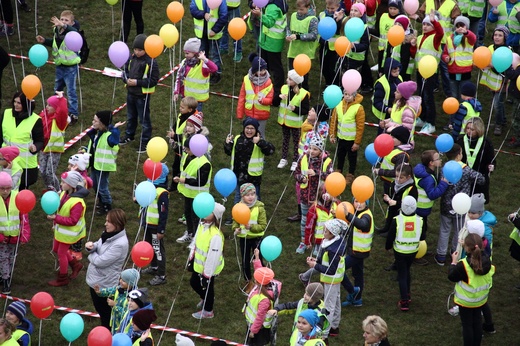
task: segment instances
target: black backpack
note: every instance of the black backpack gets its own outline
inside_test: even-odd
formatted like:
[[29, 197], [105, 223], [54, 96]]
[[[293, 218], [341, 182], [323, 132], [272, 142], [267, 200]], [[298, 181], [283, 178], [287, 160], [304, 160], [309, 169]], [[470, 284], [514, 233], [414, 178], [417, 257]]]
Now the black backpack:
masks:
[[87, 40], [85, 35], [84, 30], [79, 30], [79, 34], [80, 34], [83, 40], [83, 43], [80, 51], [79, 52], [79, 57], [81, 58], [80, 65], [82, 65], [86, 63], [88, 59], [90, 51]]

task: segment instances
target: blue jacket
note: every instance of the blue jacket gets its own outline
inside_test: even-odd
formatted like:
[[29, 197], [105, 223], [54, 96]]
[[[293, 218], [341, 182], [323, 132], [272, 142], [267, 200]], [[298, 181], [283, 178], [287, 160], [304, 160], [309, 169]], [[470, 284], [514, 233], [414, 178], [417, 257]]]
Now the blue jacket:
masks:
[[[515, 47], [519, 46], [520, 36], [520, 34], [517, 34], [510, 32], [506, 40], [506, 45]], [[493, 14], [492, 9], [489, 11], [488, 18], [489, 22], [494, 23], [498, 22], [498, 14]], [[514, 4], [509, 1], [505, 0], [507, 14], [509, 15], [516, 4], [515, 2]]]
[[[328, 275], [334, 275], [337, 270], [341, 256], [343, 256], [345, 252], [345, 243], [342, 237], [340, 237], [327, 247], [322, 249], [318, 257], [314, 268], [321, 273]], [[324, 266], [322, 263], [324, 252], [328, 252], [329, 266]]]
[[[227, 14], [227, 5], [226, 1], [222, 1], [221, 5], [220, 5], [218, 10], [219, 16], [218, 20], [212, 28], [213, 32], [218, 33], [223, 30], [223, 28], [227, 25], [228, 21]], [[190, 12], [192, 16], [196, 19], [204, 19], [204, 15], [212, 10], [208, 6], [206, 0], [202, 0], [203, 6], [203, 10], [199, 10], [196, 4], [195, 0], [191, 0], [190, 5]], [[204, 36], [207, 35], [207, 21], [204, 21]]]
[[28, 333], [29, 335], [26, 334], [22, 336], [19, 340], [17, 340], [20, 345], [22, 346], [26, 346], [30, 345], [31, 338], [30, 336], [33, 332], [33, 325], [31, 321], [25, 318], [23, 319], [22, 319], [20, 324], [17, 327], [17, 329], [22, 330]]
[[497, 224], [497, 220], [495, 215], [489, 211], [485, 210], [483, 214], [479, 219], [483, 222], [485, 226], [484, 236], [489, 242], [491, 246], [493, 242], [493, 236], [492, 227], [493, 227]]
[[[414, 168], [413, 174], [420, 180], [418, 186], [424, 189], [427, 195], [430, 200], [434, 200], [440, 198], [445, 192], [449, 186], [446, 182], [441, 180], [442, 176], [442, 172], [439, 172], [439, 175], [434, 179], [435, 173], [427, 167], [422, 164], [417, 164]], [[417, 208], [416, 213], [421, 217], [428, 216], [431, 212], [431, 208]]]
[[[456, 142], [459, 137], [463, 121], [466, 116], [468, 112], [466, 106], [461, 103], [457, 111], [452, 118], [452, 125], [453, 129], [451, 135]], [[482, 112], [482, 106], [480, 102], [475, 97], [466, 101], [473, 107], [475, 112]]]

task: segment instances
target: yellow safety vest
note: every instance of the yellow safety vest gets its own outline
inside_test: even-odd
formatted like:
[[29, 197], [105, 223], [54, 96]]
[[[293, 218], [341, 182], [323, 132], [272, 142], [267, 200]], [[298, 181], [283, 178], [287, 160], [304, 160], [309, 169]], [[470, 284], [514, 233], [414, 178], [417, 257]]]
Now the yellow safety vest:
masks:
[[4, 118], [2, 123], [3, 139], [3, 147], [8, 146], [15, 146], [19, 148], [20, 154], [14, 161], [17, 161], [23, 169], [37, 168], [38, 164], [38, 158], [36, 154], [32, 154], [29, 150], [30, 145], [33, 144], [32, 136], [31, 134], [35, 124], [40, 117], [34, 113], [33, 113], [27, 118], [21, 121], [17, 127], [16, 125], [16, 121], [12, 113], [12, 109], [6, 109], [4, 112]]
[[[252, 176], [261, 176], [263, 172], [264, 164], [264, 155], [258, 145], [254, 144], [253, 151], [249, 160], [248, 167], [248, 174]], [[231, 157], [231, 170], [233, 170], [234, 165], [235, 149], [237, 140], [241, 135], [237, 135], [234, 140]]]
[[390, 18], [388, 13], [383, 13], [380, 18], [379, 26], [379, 30], [380, 34], [378, 42], [378, 50], [382, 52], [385, 48], [387, 44], [387, 35], [389, 30], [394, 24], [394, 19]]
[[[282, 16], [277, 18], [276, 17], [275, 24], [270, 28], [266, 27], [268, 26], [262, 25], [262, 34], [273, 39], [279, 39], [277, 40], [285, 39], [286, 35], [287, 18], [286, 14], [282, 14]], [[272, 4], [268, 4], [267, 6], [262, 9], [262, 15], [264, 15], [266, 8], [267, 7], [271, 5], [276, 6], [277, 5]]]
[[[520, 24], [516, 18], [517, 13], [520, 11], [520, 4], [517, 3], [512, 9], [508, 18], [508, 25], [507, 25], [510, 30], [512, 34], [520, 33]], [[505, 7], [505, 2], [503, 2], [503, 3]]]
[[[386, 75], [382, 75], [377, 81], [376, 79], [376, 83], [379, 82], [383, 88], [385, 92], [385, 95], [383, 100], [383, 104], [384, 108], [389, 106], [389, 101], [391, 90], [390, 85], [389, 83]], [[372, 111], [373, 113], [378, 119], [383, 120], [386, 118], [386, 113], [377, 109], [376, 107], [372, 105]], [[403, 81], [401, 76], [399, 75], [398, 79], [402, 82]], [[372, 104], [374, 101], [374, 96], [372, 96]]]
[[58, 126], [57, 125], [56, 119], [53, 119], [52, 121], [50, 137], [48, 142], [46, 146], [43, 150], [43, 152], [48, 152], [63, 153], [64, 151], [64, 133], [65, 131], [60, 130]]
[[[240, 233], [236, 236], [242, 238], [253, 238], [261, 237], [264, 235], [265, 231], [264, 231], [260, 233], [254, 233], [249, 230], [246, 229], [244, 224], [243, 226], [241, 223], [240, 227], [244, 233]], [[249, 223], [250, 225], [254, 225], [258, 224], [259, 208], [258, 206], [253, 206], [255, 207], [250, 208], [250, 218]]]
[[[212, 169], [211, 167], [207, 182], [202, 186], [194, 186], [183, 183], [178, 183], [178, 191], [184, 196], [190, 198], [194, 198], [200, 193], [205, 192], [209, 192], [211, 176], [212, 174]], [[182, 170], [180, 176], [186, 179], [196, 179], [198, 171], [204, 164], [209, 163], [209, 162], [205, 155], [193, 158], [189, 163], [185, 170]], [[184, 163], [182, 161], [182, 166]]]
[[[24, 335], [28, 335], [29, 339], [29, 341], [28, 345], [31, 345], [31, 335], [27, 332], [23, 330], [19, 329], [16, 329], [12, 334], [12, 336], [10, 340], [15, 340], [17, 344], [13, 344], [14, 346], [18, 345], [17, 341], [23, 337]], [[3, 343], [2, 346], [4, 345]]]
[[165, 192], [169, 194], [167, 190], [161, 187], [156, 187], [156, 197], [152, 203], [147, 207], [146, 216], [146, 223], [150, 225], [158, 225], [159, 219], [159, 215], [158, 200], [161, 194]]
[[204, 267], [208, 254], [210, 243], [212, 238], [217, 235], [222, 238], [222, 243], [221, 254], [218, 265], [215, 271], [214, 276], [218, 275], [222, 270], [224, 266], [224, 258], [222, 252], [223, 251], [224, 237], [222, 233], [214, 224], [210, 226], [207, 230], [204, 230], [204, 225], [200, 224], [196, 233], [195, 240], [195, 254], [193, 268], [195, 272], [200, 274], [204, 272]]
[[228, 8], [238, 8], [240, 5], [240, 0], [229, 0], [231, 1], [226, 0], [226, 4]]
[[495, 267], [493, 264], [489, 272], [483, 275], [476, 275], [476, 274], [468, 262], [467, 257], [460, 260], [463, 264], [468, 277], [468, 282], [460, 281], [455, 284], [454, 302], [461, 306], [469, 308], [475, 308], [484, 305], [487, 301], [490, 290], [493, 282], [492, 278], [495, 272]]
[[[11, 172], [11, 177], [15, 176], [18, 172], [22, 172], [23, 170], [18, 160], [14, 160], [12, 163]], [[18, 191], [21, 181], [19, 178], [16, 186], [13, 186], [12, 191]]]
[[182, 135], [185, 127], [186, 125], [187, 120], [181, 123], [181, 114], [179, 114], [177, 118], [175, 129], [175, 134], [180, 135]]
[[[195, 34], [198, 39], [202, 38], [204, 33], [204, 23], [205, 19], [196, 19], [195, 17], [193, 18], [194, 24], [194, 28]], [[219, 6], [215, 9], [210, 9], [209, 13], [211, 18], [208, 20], [207, 29], [208, 33], [213, 27], [219, 19]], [[198, 10], [203, 11], [204, 9], [203, 4], [203, 0], [194, 0]], [[222, 29], [219, 33], [215, 33], [215, 36], [211, 37], [207, 36], [209, 40], [219, 40], [222, 36]]]
[[[2, 343], [2, 346], [19, 346], [19, 344], [17, 340], [12, 336], [11, 338]], [[14, 336], [14, 333], [13, 334]]]
[[[261, 301], [265, 299], [269, 299], [270, 303], [270, 309], [274, 308], [273, 307], [273, 302], [265, 295], [261, 293], [255, 294], [247, 300], [244, 310], [245, 318], [249, 325], [252, 325], [258, 313], [258, 306]], [[263, 322], [263, 328], [271, 328], [272, 323], [273, 319], [273, 316], [266, 315], [266, 316]]]
[[[392, 162], [393, 158], [397, 155], [404, 152], [401, 149], [395, 148], [388, 155], [384, 157], [381, 163], [381, 169], [388, 170], [392, 170], [396, 167], [395, 166]], [[395, 179], [395, 177], [390, 177], [380, 176], [381, 179], [389, 182], [393, 182]]]
[[[303, 116], [295, 113], [289, 109], [289, 105], [293, 105], [296, 107], [300, 107], [302, 100], [310, 93], [306, 90], [300, 87], [298, 94], [294, 94], [290, 102], [286, 99], [281, 101], [277, 121], [279, 125], [284, 125], [288, 127], [295, 128], [301, 128], [302, 124]], [[289, 88], [286, 83], [281, 89], [281, 94], [289, 95]]]
[[344, 140], [354, 140], [356, 135], [356, 115], [358, 111], [362, 104], [353, 104], [344, 111], [343, 108], [343, 100], [335, 108], [337, 115], [337, 137]]
[[473, 65], [473, 47], [467, 41], [465, 45], [460, 44], [455, 48], [453, 41], [453, 36], [449, 36], [447, 39], [446, 45], [448, 53], [452, 59], [449, 64], [449, 66], [456, 65], [456, 66], [465, 67]]
[[474, 165], [478, 154], [484, 142], [484, 138], [480, 137], [477, 141], [475, 148], [471, 149], [470, 147], [469, 140], [467, 136], [464, 136], [463, 140], [464, 142], [464, 147], [466, 155], [467, 161], [467, 165], [472, 169]]
[[[416, 55], [416, 62], [419, 63], [422, 58], [423, 57], [427, 55], [432, 55], [436, 60], [437, 64], [439, 64], [441, 56], [442, 51], [441, 50], [441, 45], [439, 45], [439, 49], [435, 49], [434, 42], [434, 40], [435, 34], [431, 34], [426, 38], [422, 44], [422, 46], [418, 48]], [[421, 42], [423, 37], [423, 35], [421, 35], [417, 38], [417, 42]]]
[[[85, 220], [84, 216], [86, 211], [86, 207], [85, 203], [83, 199], [78, 197], [70, 197], [63, 205], [58, 211], [57, 214], [64, 217], [69, 217], [70, 215], [71, 208], [78, 203], [82, 203], [83, 209], [81, 217], [78, 221], [76, 225], [70, 226], [61, 225], [56, 223], [54, 227], [54, 236], [56, 240], [62, 243], [69, 244], [73, 244], [86, 236], [86, 229]], [[65, 192], [60, 193], [60, 200], [64, 197]]]
[[18, 236], [20, 233], [20, 228], [19, 211], [17, 207], [15, 202], [18, 191], [12, 191], [10, 197], [9, 205], [9, 209], [7, 210], [4, 199], [0, 198], [1, 201], [0, 206], [0, 232], [5, 236]]
[[403, 254], [410, 254], [414, 253], [418, 251], [421, 233], [422, 229], [423, 220], [419, 215], [406, 216], [400, 213], [394, 218], [396, 221], [397, 227], [396, 237], [393, 246], [394, 251]]
[[[434, 203], [434, 201], [430, 200], [426, 192], [419, 184], [419, 183], [423, 178], [418, 178], [414, 176], [415, 185], [418, 191], [417, 206], [418, 209], [428, 209], [433, 207]], [[434, 174], [430, 176], [435, 180]]]
[[356, 227], [354, 227], [353, 238], [353, 251], [358, 252], [370, 252], [374, 233], [374, 225], [372, 212], [368, 209], [358, 214], [359, 219], [365, 214], [370, 216], [371, 220], [370, 231], [366, 233], [361, 231]]
[[[191, 68], [188, 73], [184, 81], [184, 92], [185, 96], [191, 96], [199, 102], [205, 102], [209, 97], [209, 82], [210, 76], [204, 77], [202, 70], [202, 62], [200, 62]], [[181, 64], [185, 63], [184, 59]]]
[[[487, 87], [492, 91], [499, 91], [501, 87], [503, 79], [503, 75], [495, 73], [492, 69], [493, 68], [484, 68], [483, 71], [481, 79], [479, 84]], [[495, 46], [491, 45], [488, 47], [492, 55], [494, 52], [494, 47]]]
[[326, 222], [326, 221], [330, 220], [334, 218], [334, 215], [331, 213], [318, 208], [316, 208], [316, 213], [317, 217], [316, 224], [314, 232], [314, 238], [317, 239], [323, 239], [324, 237], [324, 226]]
[[464, 134], [465, 132], [465, 128], [470, 118], [474, 117], [478, 117], [480, 116], [480, 112], [476, 112], [473, 107], [469, 102], [465, 101], [461, 103], [461, 104], [465, 106], [467, 110], [467, 113], [463, 120], [463, 122], [461, 126], [461, 129], [459, 134]]
[[460, 10], [461, 14], [462, 15], [467, 17], [469, 6], [469, 0], [458, 0], [457, 3], [458, 6]]
[[[350, 50], [346, 55], [347, 58], [358, 61], [362, 61], [366, 58], [365, 57], [367, 50], [360, 52], [354, 51], [354, 49], [350, 49]], [[364, 32], [368, 31], [366, 23], [364, 26]], [[358, 43], [361, 41], [357, 40], [359, 41], [352, 42], [352, 44]]]
[[71, 66], [78, 65], [81, 60], [80, 56], [75, 52], [68, 49], [65, 43], [64, 39], [58, 48], [56, 40], [54, 36], [52, 46], [52, 54], [56, 65]]
[[264, 98], [270, 93], [273, 88], [273, 84], [272, 83], [266, 87], [258, 91], [258, 93], [255, 93], [253, 86], [250, 79], [248, 75], [246, 75], [243, 80], [244, 84], [244, 88], [246, 93], [245, 100], [245, 109], [250, 110], [254, 108], [260, 111], [270, 111], [270, 105], [265, 105], [261, 104], [258, 100], [259, 97]]
[[[145, 86], [141, 87], [141, 90], [143, 94], [150, 94], [155, 92], [155, 86], [149, 87], [143, 87]], [[148, 74], [150, 67], [147, 63], [142, 78], [144, 80], [148, 79]], [[130, 65], [132, 61], [130, 58], [128, 69], [130, 69]]]
[[[401, 60], [401, 50], [402, 44], [399, 45], [393, 48], [392, 58], [401, 63], [403, 63]], [[406, 71], [404, 72], [407, 74], [412, 75], [415, 69], [415, 59], [410, 57], [408, 62], [408, 66]]]
[[520, 245], [520, 231], [515, 227], [511, 233], [509, 237], [513, 240], [519, 245]]
[[[305, 155], [301, 158], [301, 162], [300, 162], [302, 174], [307, 171], [309, 170], [308, 157], [309, 156]], [[322, 172], [325, 173], [327, 172], [327, 168], [332, 160], [328, 156], [322, 163]], [[300, 189], [306, 189], [308, 185], [308, 181], [305, 183], [300, 183]]]
[[[290, 42], [287, 54], [287, 57], [291, 58], [295, 58], [298, 54], [304, 54], [308, 56], [311, 60], [314, 59], [316, 50], [319, 44], [317, 40], [311, 41], [294, 40]], [[294, 12], [291, 17], [290, 26], [291, 34], [305, 34], [309, 33], [309, 27], [312, 20], [317, 18], [314, 16], [308, 16], [301, 20], [297, 19], [297, 14], [298, 13]]]
[[[107, 131], [102, 134], [98, 140], [94, 158], [94, 168], [99, 171], [103, 171], [110, 172], [117, 170], [116, 160], [119, 149], [119, 145], [117, 145], [110, 147], [108, 143], [108, 138], [111, 134], [111, 131]], [[90, 140], [88, 148], [89, 153], [93, 142], [94, 141]]]
[[469, 0], [468, 9], [468, 16], [471, 17], [477, 18], [481, 18], [482, 14], [484, 11], [487, 1], [485, 0]]
[[[336, 34], [330, 39], [326, 41], [328, 41], [328, 47], [329, 51], [335, 51], [335, 42], [337, 38], [341, 36], [342, 35]], [[326, 17], [326, 15], [324, 11], [319, 14], [319, 20], [321, 20]], [[330, 18], [333, 18], [331, 15]]]
[[426, 0], [426, 6], [425, 13], [430, 14], [431, 10], [436, 10], [439, 15], [439, 23], [442, 27], [444, 31], [444, 37], [442, 43], [445, 43], [446, 38], [450, 36], [453, 31], [453, 26], [451, 16], [452, 9], [456, 6], [456, 2], [452, 0], [445, 0], [439, 8], [440, 9], [435, 9], [435, 5], [434, 0]]
[[[141, 341], [139, 337], [132, 345], [133, 346], [140, 346], [140, 343]], [[152, 339], [152, 345], [154, 345], [153, 338], [152, 334], [150, 333], [148, 337], [151, 339]]]
[[[335, 274], [331, 275], [320, 273], [320, 282], [327, 284], [340, 284], [343, 280], [345, 269], [345, 260], [344, 256], [340, 256], [340, 258], [337, 269]], [[329, 265], [329, 258], [328, 251], [325, 251], [322, 258], [322, 265], [328, 267]], [[339, 254], [335, 255], [339, 256]]]

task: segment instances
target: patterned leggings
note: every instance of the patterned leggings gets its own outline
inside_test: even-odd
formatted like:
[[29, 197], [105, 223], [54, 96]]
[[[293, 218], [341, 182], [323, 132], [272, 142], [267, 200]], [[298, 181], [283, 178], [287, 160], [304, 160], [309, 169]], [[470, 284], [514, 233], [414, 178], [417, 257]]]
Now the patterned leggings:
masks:
[[16, 244], [12, 244], [0, 243], [0, 268], [1, 278], [5, 280], [9, 279], [11, 275], [12, 265], [13, 265], [16, 246]]
[[282, 159], [287, 159], [288, 154], [290, 137], [293, 136], [293, 162], [297, 162], [299, 157], [298, 152], [298, 148], [300, 133], [300, 128], [292, 128], [282, 124], [282, 140], [283, 138], [282, 147]]
[[61, 153], [47, 153], [39, 152], [39, 162], [40, 172], [42, 176], [44, 181], [45, 187], [53, 187], [56, 191], [60, 191], [60, 181], [57, 177], [56, 174], [59, 162], [60, 162]]

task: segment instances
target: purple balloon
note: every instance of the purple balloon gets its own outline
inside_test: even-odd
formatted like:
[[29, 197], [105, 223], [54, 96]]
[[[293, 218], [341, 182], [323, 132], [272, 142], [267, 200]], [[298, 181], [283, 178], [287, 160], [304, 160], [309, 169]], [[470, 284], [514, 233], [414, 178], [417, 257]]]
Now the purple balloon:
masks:
[[128, 60], [130, 56], [130, 53], [128, 47], [124, 42], [120, 41], [114, 41], [110, 46], [108, 52], [109, 57], [111, 61], [117, 68], [121, 68]]
[[83, 39], [79, 33], [74, 31], [71, 31], [66, 34], [64, 39], [66, 47], [70, 50], [76, 52], [81, 50], [83, 43]]
[[268, 4], [269, 0], [254, 0], [253, 2], [255, 6], [257, 6], [259, 8], [263, 8]]
[[190, 149], [195, 156], [200, 157], [204, 155], [207, 152], [208, 148], [208, 141], [206, 137], [204, 135], [200, 134], [196, 134], [190, 139], [189, 146]]

